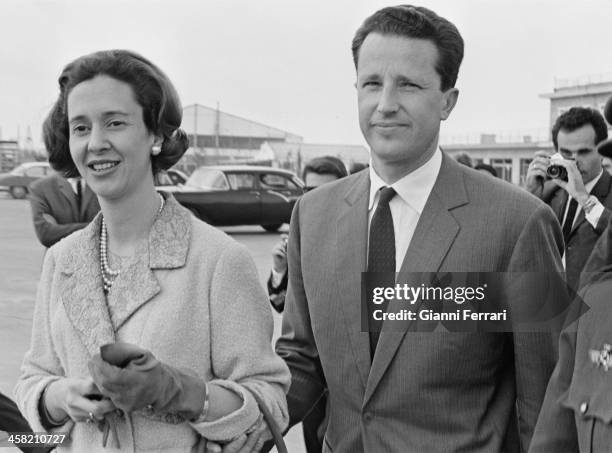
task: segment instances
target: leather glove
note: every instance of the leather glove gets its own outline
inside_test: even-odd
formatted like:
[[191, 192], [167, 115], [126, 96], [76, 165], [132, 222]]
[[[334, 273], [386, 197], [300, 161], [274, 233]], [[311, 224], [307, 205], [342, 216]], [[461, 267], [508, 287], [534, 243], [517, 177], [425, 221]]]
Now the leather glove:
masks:
[[206, 389], [204, 381], [197, 377], [183, 372], [173, 367], [164, 364], [155, 358], [152, 353], [133, 344], [118, 342], [105, 345], [100, 348], [100, 354], [96, 354], [90, 361], [88, 365], [92, 377], [102, 394], [110, 398], [116, 406], [128, 413], [137, 410], [150, 406], [158, 413], [172, 413], [177, 414], [188, 420], [195, 418], [200, 414], [194, 408], [194, 401], [205, 401]]

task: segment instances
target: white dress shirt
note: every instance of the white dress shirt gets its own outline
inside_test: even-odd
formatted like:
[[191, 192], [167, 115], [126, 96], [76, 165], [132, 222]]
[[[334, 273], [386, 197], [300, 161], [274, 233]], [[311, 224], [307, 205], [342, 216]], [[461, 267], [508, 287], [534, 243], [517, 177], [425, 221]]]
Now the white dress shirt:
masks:
[[[591, 209], [589, 213], [585, 213], [585, 218], [594, 229], [595, 229], [604, 210], [602, 203], [598, 200], [596, 205]], [[592, 190], [603, 174], [603, 169], [598, 176], [585, 185], [586, 192], [590, 194]], [[566, 204], [561, 224], [562, 226], [565, 222], [569, 208], [569, 201], [573, 198], [568, 195], [568, 201]], [[582, 209], [581, 205], [579, 203], [572, 223], [572, 228]], [[562, 259], [563, 267], [566, 268], [566, 258], [565, 247], [564, 249]]]
[[[400, 270], [405, 255], [408, 249], [421, 214], [432, 190], [441, 168], [442, 158], [441, 150], [437, 148], [431, 158], [419, 168], [390, 185], [397, 193], [389, 203], [393, 222], [395, 241], [396, 261], [396, 273]], [[379, 189], [388, 186], [375, 171], [371, 164], [369, 168], [370, 186], [368, 213], [368, 225], [370, 224], [379, 200]], [[368, 227], [368, 239], [369, 237], [369, 226]]]

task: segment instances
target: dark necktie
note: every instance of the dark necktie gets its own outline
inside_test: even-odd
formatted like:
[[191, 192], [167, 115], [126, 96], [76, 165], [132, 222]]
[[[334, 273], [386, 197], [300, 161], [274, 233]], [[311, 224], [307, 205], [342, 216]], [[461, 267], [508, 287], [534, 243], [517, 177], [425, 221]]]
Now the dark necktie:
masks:
[[[371, 221], [370, 227], [368, 251], [368, 272], [385, 273], [384, 286], [393, 286], [395, 283], [395, 272], [396, 268], [395, 257], [395, 240], [393, 222], [389, 202], [396, 194], [395, 190], [390, 187], [380, 189], [378, 205]], [[380, 330], [382, 326], [382, 321], [377, 321], [372, 318], [371, 314], [374, 309], [372, 301], [368, 297], [368, 302], [370, 305], [369, 327], [370, 347], [371, 357], [373, 357], [380, 334]], [[385, 303], [376, 308], [386, 311], [387, 303]]]
[[569, 205], [567, 213], [562, 229], [565, 244], [567, 244], [574, 220], [578, 205], [577, 201], [570, 197]]

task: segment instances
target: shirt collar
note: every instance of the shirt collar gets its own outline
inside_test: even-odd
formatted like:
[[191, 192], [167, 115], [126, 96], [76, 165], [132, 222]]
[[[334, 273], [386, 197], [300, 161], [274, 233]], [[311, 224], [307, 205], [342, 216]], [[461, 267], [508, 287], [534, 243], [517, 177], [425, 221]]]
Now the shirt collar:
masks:
[[[421, 214], [437, 178], [441, 167], [442, 155], [440, 148], [438, 147], [429, 160], [423, 165], [394, 183], [391, 186], [402, 199], [407, 204]], [[383, 187], [388, 186], [375, 171], [372, 165], [370, 165], [369, 174], [370, 179], [369, 210], [372, 210], [379, 190]]]

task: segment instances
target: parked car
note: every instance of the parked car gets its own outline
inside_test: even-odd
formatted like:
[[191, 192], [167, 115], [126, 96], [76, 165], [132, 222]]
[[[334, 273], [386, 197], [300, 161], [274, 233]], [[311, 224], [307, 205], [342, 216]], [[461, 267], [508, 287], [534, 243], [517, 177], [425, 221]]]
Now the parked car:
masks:
[[0, 174], [0, 191], [8, 191], [14, 199], [22, 199], [26, 197], [29, 191], [28, 187], [30, 183], [53, 172], [48, 162], [28, 162], [20, 165], [8, 173], [4, 173]]
[[174, 187], [184, 184], [188, 178], [186, 174], [179, 170], [173, 169], [169, 169], [165, 171], [159, 171], [155, 176], [155, 186], [160, 189], [169, 191], [173, 191]]
[[266, 231], [277, 231], [283, 223], [289, 223], [294, 204], [304, 191], [304, 184], [295, 174], [290, 171], [268, 167], [252, 166], [206, 166], [196, 169], [183, 186], [178, 186], [172, 191], [178, 202], [192, 211], [195, 216], [215, 226], [251, 225], [261, 225]]

